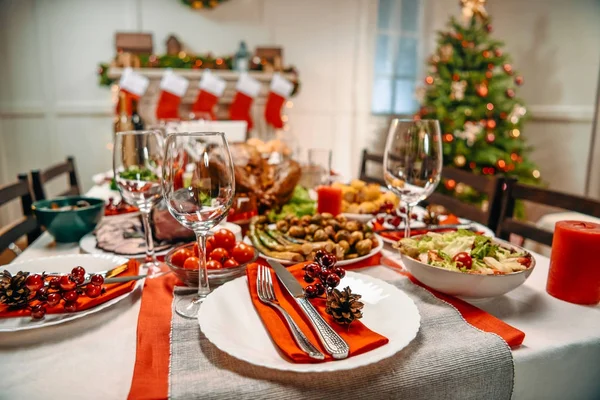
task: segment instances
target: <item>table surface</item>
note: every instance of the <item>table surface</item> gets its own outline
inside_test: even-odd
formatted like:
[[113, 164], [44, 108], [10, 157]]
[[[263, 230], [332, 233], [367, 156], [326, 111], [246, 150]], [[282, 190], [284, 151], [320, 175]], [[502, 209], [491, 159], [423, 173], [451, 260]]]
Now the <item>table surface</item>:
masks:
[[[2, 388], [0, 398], [22, 399], [51, 398], [122, 399], [126, 397], [130, 387], [135, 357], [137, 319], [140, 307], [141, 291], [137, 290], [125, 300], [114, 306], [84, 318], [52, 327], [16, 333], [0, 334], [0, 372]], [[537, 266], [529, 278], [522, 286], [507, 294], [496, 298], [471, 302], [526, 333], [524, 344], [513, 351], [515, 366], [514, 399], [600, 399], [600, 306], [580, 306], [561, 301], [547, 294], [545, 290], [549, 259], [536, 253]], [[18, 257], [17, 261], [53, 255], [79, 253], [78, 244], [55, 244], [49, 234], [44, 233]], [[369, 273], [382, 279], [393, 280], [398, 278], [397, 273], [385, 267], [369, 268]], [[388, 257], [398, 257], [389, 250], [384, 249]]]

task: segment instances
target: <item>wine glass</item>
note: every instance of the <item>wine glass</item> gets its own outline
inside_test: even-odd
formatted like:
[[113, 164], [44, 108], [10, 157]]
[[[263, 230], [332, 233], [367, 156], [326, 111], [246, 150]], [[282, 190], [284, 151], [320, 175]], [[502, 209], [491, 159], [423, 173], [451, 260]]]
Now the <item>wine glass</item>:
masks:
[[160, 269], [154, 253], [154, 246], [150, 218], [151, 209], [162, 199], [162, 188], [160, 183], [162, 171], [162, 166], [164, 153], [163, 148], [163, 135], [158, 131], [152, 130], [150, 131], [132, 131], [118, 132], [115, 137], [113, 156], [113, 168], [115, 181], [123, 199], [128, 203], [138, 207], [142, 217], [146, 247], [146, 254], [145, 263], [141, 266], [147, 269], [149, 277], [160, 271]]
[[410, 218], [412, 208], [433, 193], [441, 178], [443, 154], [439, 122], [435, 120], [404, 120], [394, 119], [391, 123], [389, 130], [384, 153], [384, 179], [389, 189], [397, 195], [406, 205], [406, 213], [404, 237], [410, 237]]
[[315, 172], [317, 182], [314, 186], [323, 184], [324, 185], [328, 185], [331, 181], [332, 153], [332, 151], [328, 149], [322, 149], [312, 148], [308, 150], [308, 163], [311, 170]]
[[232, 205], [235, 192], [234, 168], [228, 144], [224, 133], [181, 133], [177, 132], [168, 136], [166, 140], [163, 173], [163, 193], [168, 209], [175, 219], [186, 228], [193, 230], [196, 235], [199, 251], [199, 283], [197, 295], [181, 298], [176, 304], [176, 312], [183, 317], [195, 318], [201, 303], [210, 292], [206, 260], [206, 238], [210, 230], [224, 219]]

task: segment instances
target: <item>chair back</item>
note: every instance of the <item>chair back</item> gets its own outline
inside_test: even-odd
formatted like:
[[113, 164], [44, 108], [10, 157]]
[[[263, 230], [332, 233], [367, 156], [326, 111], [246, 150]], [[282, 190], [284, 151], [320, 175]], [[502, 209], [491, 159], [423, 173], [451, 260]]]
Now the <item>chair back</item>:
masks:
[[455, 197], [437, 192], [433, 193], [426, 201], [431, 204], [438, 204], [444, 206], [446, 209], [460, 217], [468, 219], [480, 223], [489, 227], [492, 231], [496, 231], [502, 207], [503, 190], [505, 182], [505, 178], [499, 175], [490, 177], [482, 175], [476, 175], [470, 172], [450, 167], [444, 167], [442, 171], [442, 177], [448, 180], [453, 180], [457, 183], [462, 183], [471, 187], [475, 190], [486, 195], [488, 199], [488, 206], [486, 211], [475, 205], [466, 203]]
[[44, 186], [47, 183], [59, 177], [59, 176], [67, 174], [68, 178], [69, 188], [57, 196], [70, 196], [82, 194], [79, 183], [75, 166], [75, 162], [73, 157], [68, 157], [65, 162], [52, 166], [43, 171], [38, 170], [34, 170], [31, 172], [33, 193], [36, 201], [46, 199], [47, 195]]
[[518, 183], [515, 179], [509, 179], [507, 183], [499, 224], [497, 230], [497, 235], [503, 239], [507, 240], [512, 233], [537, 242], [550, 246], [552, 245], [553, 236], [553, 232], [541, 229], [530, 223], [520, 221], [514, 218], [515, 204], [517, 200], [522, 200], [544, 205], [563, 209], [600, 218], [600, 202], [580, 196], [568, 194], [523, 184]]
[[359, 179], [366, 182], [373, 183], [377, 183], [383, 186], [387, 186], [382, 176], [375, 176], [367, 174], [367, 163], [379, 165], [383, 168], [383, 155], [380, 155], [369, 153], [367, 149], [363, 149], [362, 153], [361, 164], [359, 175]]
[[0, 207], [13, 200], [20, 198], [23, 212], [23, 218], [0, 229], [0, 254], [22, 236], [27, 235], [28, 243], [32, 242], [39, 236], [41, 232], [36, 219], [33, 214], [32, 207], [33, 201], [29, 185], [29, 181], [26, 174], [19, 174], [17, 182], [0, 187]]

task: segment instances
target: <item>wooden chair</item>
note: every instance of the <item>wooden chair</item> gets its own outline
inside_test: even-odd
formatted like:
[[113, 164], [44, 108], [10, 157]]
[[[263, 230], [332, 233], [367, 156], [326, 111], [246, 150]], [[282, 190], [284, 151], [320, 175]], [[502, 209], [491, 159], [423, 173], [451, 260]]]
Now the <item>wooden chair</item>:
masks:
[[362, 154], [361, 164], [359, 176], [359, 179], [366, 182], [377, 183], [383, 186], [387, 186], [382, 176], [372, 176], [367, 174], [367, 163], [370, 162], [375, 164], [379, 164], [383, 168], [383, 156], [369, 153], [367, 149], [363, 149]]
[[29, 185], [29, 181], [26, 174], [18, 174], [18, 182], [6, 185], [0, 188], [0, 207], [11, 201], [20, 198], [23, 214], [23, 218], [6, 226], [0, 230], [0, 253], [9, 248], [16, 253], [19, 252], [15, 248], [14, 242], [21, 237], [26, 235], [29, 244], [41, 234], [41, 231], [32, 210], [32, 203], [33, 201]]
[[580, 196], [573, 195], [522, 184], [513, 179], [507, 181], [507, 186], [504, 197], [500, 219], [497, 230], [497, 235], [503, 239], [508, 240], [511, 233], [515, 234], [534, 241], [550, 246], [552, 245], [553, 233], [539, 228], [532, 224], [516, 220], [514, 216], [515, 204], [517, 200], [529, 201], [535, 203], [564, 209], [600, 218], [600, 202]]
[[477, 191], [486, 195], [488, 199], [488, 207], [486, 212], [479, 207], [471, 204], [465, 203], [454, 197], [436, 192], [427, 199], [427, 203], [441, 205], [454, 214], [460, 217], [468, 219], [480, 223], [489, 227], [492, 231], [496, 231], [502, 207], [503, 191], [505, 183], [505, 179], [500, 176], [487, 177], [482, 175], [478, 175], [462, 170], [451, 167], [444, 167], [442, 171], [442, 177], [449, 180], [453, 180], [457, 183], [462, 183], [471, 187]]
[[42, 200], [46, 199], [46, 193], [44, 187], [45, 184], [64, 174], [68, 174], [69, 188], [57, 196], [66, 196], [79, 195], [81, 191], [78, 180], [75, 165], [74, 157], [68, 157], [65, 162], [50, 167], [44, 171], [36, 170], [31, 171], [33, 192], [36, 200]]

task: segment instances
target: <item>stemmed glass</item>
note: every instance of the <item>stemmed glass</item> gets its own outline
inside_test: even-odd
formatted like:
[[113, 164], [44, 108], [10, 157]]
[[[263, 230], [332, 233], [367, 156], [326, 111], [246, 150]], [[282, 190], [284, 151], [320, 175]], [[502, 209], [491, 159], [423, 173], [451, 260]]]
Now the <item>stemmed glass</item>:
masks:
[[163, 137], [159, 131], [126, 131], [116, 133], [113, 154], [113, 168], [115, 180], [123, 199], [128, 203], [138, 207], [142, 216], [143, 225], [146, 244], [146, 259], [142, 267], [147, 268], [147, 272], [150, 277], [161, 270], [154, 254], [154, 246], [150, 218], [151, 209], [162, 199], [162, 188], [160, 183], [162, 171], [162, 166], [164, 153], [163, 148]]
[[199, 283], [197, 295], [181, 298], [176, 304], [176, 312], [183, 317], [195, 318], [201, 303], [210, 292], [206, 262], [206, 238], [210, 230], [224, 219], [232, 205], [235, 192], [234, 168], [228, 144], [224, 133], [173, 133], [166, 138], [163, 172], [163, 193], [169, 211], [178, 222], [187, 228], [193, 230], [196, 235], [199, 251]]
[[441, 178], [443, 155], [439, 122], [435, 120], [404, 120], [394, 119], [391, 123], [389, 130], [384, 153], [384, 179], [389, 189], [397, 195], [406, 205], [406, 212], [404, 237], [410, 237], [410, 218], [412, 208], [433, 193]]

